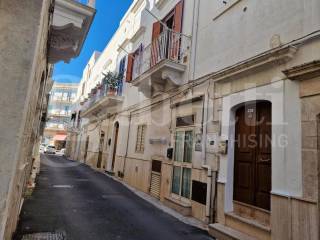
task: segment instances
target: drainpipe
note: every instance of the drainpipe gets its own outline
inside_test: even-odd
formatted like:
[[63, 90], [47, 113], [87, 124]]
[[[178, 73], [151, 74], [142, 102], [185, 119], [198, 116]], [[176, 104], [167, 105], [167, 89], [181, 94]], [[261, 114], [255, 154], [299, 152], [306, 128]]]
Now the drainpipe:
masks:
[[[211, 85], [209, 80], [207, 91], [203, 100], [203, 110], [202, 108], [203, 113], [202, 122], [203, 140], [202, 145], [203, 149], [202, 154], [202, 168], [207, 169], [207, 188], [206, 209], [205, 211], [206, 215], [207, 219], [208, 217], [209, 222], [214, 221], [215, 217], [213, 213], [211, 215], [211, 208], [215, 208], [216, 190], [216, 181], [217, 171], [212, 171], [211, 165], [210, 167], [207, 162], [206, 151], [207, 128], [208, 122], [208, 113], [209, 103], [210, 93], [209, 93]], [[214, 172], [215, 174], [212, 173]], [[213, 196], [211, 195], [214, 194]]]
[[207, 190], [206, 203], [206, 207], [205, 211], [206, 217], [210, 219], [210, 215], [211, 201], [211, 192], [212, 176], [212, 171], [211, 166], [207, 165], [202, 165], [202, 168], [207, 169]]
[[207, 131], [208, 115], [209, 99], [209, 95], [210, 81], [209, 84], [208, 89], [203, 99], [202, 114], [202, 127], [201, 125], [202, 131], [202, 165], [206, 165], [207, 164], [206, 153], [206, 149]]
[[194, 14], [193, 18], [192, 31], [192, 44], [191, 59], [190, 64], [189, 75], [193, 81], [194, 80], [195, 80], [196, 59], [197, 55], [197, 51], [198, 35], [199, 22], [200, 6], [200, 0], [194, 0], [193, 12]]
[[129, 139], [130, 135], [131, 121], [132, 115], [131, 117], [131, 113], [130, 111], [129, 118], [129, 124], [128, 129], [127, 140], [126, 149], [126, 153], [124, 158], [123, 171], [122, 170], [123, 174], [123, 178], [125, 175], [125, 171], [126, 161], [128, 154]]

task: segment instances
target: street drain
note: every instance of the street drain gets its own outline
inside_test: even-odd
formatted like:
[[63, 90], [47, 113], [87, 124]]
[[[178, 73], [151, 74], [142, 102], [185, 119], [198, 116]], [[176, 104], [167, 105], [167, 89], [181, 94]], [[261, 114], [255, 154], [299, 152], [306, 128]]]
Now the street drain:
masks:
[[65, 234], [61, 233], [34, 233], [36, 234], [32, 234], [24, 235], [22, 239], [23, 240], [66, 240]]
[[53, 185], [53, 188], [71, 188], [74, 186], [68, 185]]

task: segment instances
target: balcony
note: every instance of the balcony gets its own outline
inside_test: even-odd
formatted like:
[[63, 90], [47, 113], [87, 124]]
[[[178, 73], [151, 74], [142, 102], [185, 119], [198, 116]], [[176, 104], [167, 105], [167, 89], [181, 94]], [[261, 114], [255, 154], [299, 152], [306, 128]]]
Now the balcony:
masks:
[[191, 39], [183, 34], [167, 29], [160, 34], [158, 38], [154, 39], [151, 44], [133, 55], [134, 57], [132, 71], [132, 84], [138, 87], [141, 92], [146, 96], [149, 97], [157, 95], [163, 92], [182, 85], [185, 81], [184, 74], [187, 68], [187, 64], [189, 56], [191, 44]]
[[[106, 77], [101, 84], [99, 84], [93, 89], [91, 91], [88, 98], [83, 102], [79, 104], [81, 104], [81, 118], [87, 118], [98, 117], [107, 113], [114, 111], [121, 105], [123, 101], [122, 90], [122, 82], [123, 76], [119, 77], [117, 81], [113, 83], [108, 82], [107, 78], [109, 77], [107, 73]], [[114, 78], [117, 75], [113, 75]]]
[[90, 27], [92, 22], [95, 15], [94, 0], [88, 0], [86, 5], [81, 3], [85, 1], [65, 0], [55, 0], [52, 24], [50, 28], [49, 51], [48, 57], [49, 63], [55, 64], [59, 61], [69, 62], [73, 58], [77, 57], [80, 53]]
[[49, 118], [52, 117], [63, 118], [70, 117], [71, 115], [71, 111], [59, 110], [52, 110], [48, 112], [48, 116]]
[[65, 124], [59, 123], [47, 123], [45, 127], [45, 130], [48, 131], [54, 131], [65, 132], [66, 130]]

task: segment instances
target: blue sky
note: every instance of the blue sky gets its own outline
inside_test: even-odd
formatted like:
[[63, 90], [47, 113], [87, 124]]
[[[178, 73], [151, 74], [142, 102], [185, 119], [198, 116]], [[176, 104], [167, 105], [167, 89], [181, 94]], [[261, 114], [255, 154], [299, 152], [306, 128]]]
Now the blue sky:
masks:
[[105, 47], [117, 29], [120, 21], [131, 4], [134, 0], [96, 0], [96, 6], [97, 12], [95, 18], [88, 35], [85, 43], [79, 57], [72, 60], [68, 64], [61, 62], [55, 65], [53, 76], [53, 80], [60, 82], [79, 82], [82, 76], [82, 72], [92, 54], [94, 50], [102, 51]]

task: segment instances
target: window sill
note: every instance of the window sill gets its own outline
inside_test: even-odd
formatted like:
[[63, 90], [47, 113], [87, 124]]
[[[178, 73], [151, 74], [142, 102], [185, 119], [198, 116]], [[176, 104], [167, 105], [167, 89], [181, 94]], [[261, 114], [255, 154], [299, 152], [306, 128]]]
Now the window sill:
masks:
[[217, 20], [217, 19], [230, 9], [235, 5], [241, 1], [242, 0], [231, 0], [230, 3], [229, 3], [225, 6], [217, 10], [215, 14], [214, 13], [213, 21]]
[[165, 199], [164, 204], [169, 207], [172, 208], [180, 213], [185, 216], [190, 216], [191, 214], [191, 203], [186, 203], [179, 200], [175, 199], [171, 197], [165, 197]]
[[171, 196], [167, 197], [165, 199], [174, 203], [182, 207], [191, 207], [191, 203], [188, 199], [188, 202], [180, 200], [180, 199], [175, 198]]

